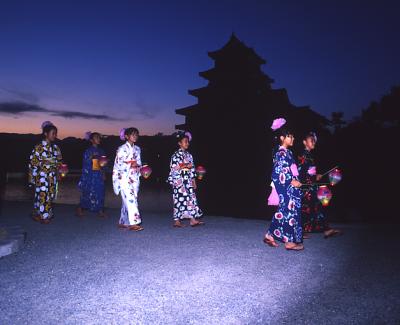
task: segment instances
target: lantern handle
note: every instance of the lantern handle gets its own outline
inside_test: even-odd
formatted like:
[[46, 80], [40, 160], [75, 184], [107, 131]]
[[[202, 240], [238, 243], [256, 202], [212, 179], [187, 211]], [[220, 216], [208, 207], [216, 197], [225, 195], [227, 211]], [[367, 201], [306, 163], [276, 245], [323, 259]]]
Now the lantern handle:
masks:
[[302, 187], [313, 186], [328, 185], [332, 185], [329, 183], [313, 183], [309, 184], [302, 184], [301, 188]]
[[339, 167], [338, 165], [332, 168], [326, 172], [322, 174], [321, 173], [321, 177], [322, 177], [328, 174], [332, 171]]

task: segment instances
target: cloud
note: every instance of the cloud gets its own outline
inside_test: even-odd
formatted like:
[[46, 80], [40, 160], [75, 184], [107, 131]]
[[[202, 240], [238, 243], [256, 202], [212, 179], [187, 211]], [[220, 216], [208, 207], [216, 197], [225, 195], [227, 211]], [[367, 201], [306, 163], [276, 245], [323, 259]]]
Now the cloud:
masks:
[[51, 111], [51, 115], [56, 116], [58, 116], [66, 118], [71, 118], [94, 119], [101, 120], [116, 121], [120, 121], [121, 119], [113, 117], [103, 114], [95, 114], [87, 113], [72, 111]]
[[17, 101], [13, 101], [15, 102], [0, 102], [0, 113], [15, 115], [21, 115], [21, 114], [29, 112], [44, 113], [48, 112], [48, 110], [38, 105], [34, 104], [30, 104], [23, 102]]
[[0, 102], [0, 114], [13, 115], [11, 116], [17, 117], [26, 113], [43, 113], [48, 114], [52, 116], [57, 116], [72, 119], [76, 118], [83, 119], [92, 119], [110, 121], [118, 121], [122, 120], [105, 114], [94, 114], [75, 111], [61, 110], [54, 110], [45, 108], [41, 106], [35, 104], [31, 104], [20, 101], [12, 101], [10, 102]]
[[39, 97], [31, 92], [18, 90], [19, 89], [13, 89], [4, 87], [0, 87], [0, 90], [12, 97], [17, 101], [20, 101], [32, 103], [38, 103], [39, 101]]

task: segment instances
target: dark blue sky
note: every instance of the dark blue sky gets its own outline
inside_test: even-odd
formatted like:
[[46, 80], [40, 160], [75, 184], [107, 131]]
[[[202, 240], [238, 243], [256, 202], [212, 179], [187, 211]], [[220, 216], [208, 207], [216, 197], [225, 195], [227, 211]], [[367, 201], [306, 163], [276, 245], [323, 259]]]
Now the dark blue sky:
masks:
[[[228, 40], [232, 31], [243, 41], [268, 61], [263, 70], [276, 81], [274, 87], [285, 87], [294, 105], [310, 105], [313, 109], [326, 115], [338, 110], [345, 111], [345, 117], [350, 118], [358, 114], [372, 100], [378, 99], [394, 85], [400, 83], [399, 7], [394, 1], [127, 1], [1, 1], [0, 23], [0, 126], [2, 131], [36, 132], [42, 120], [49, 119], [58, 124], [61, 136], [80, 135], [87, 130], [98, 130], [104, 133], [117, 133], [121, 126], [137, 125], [145, 135], [158, 132], [171, 133], [175, 123], [182, 123], [182, 117], [176, 116], [173, 109], [196, 103], [196, 99], [187, 94], [187, 89], [204, 86], [207, 82], [198, 76], [198, 72], [209, 69], [213, 64], [206, 52], [222, 47]], [[28, 104], [12, 112], [8, 109], [1, 110], [1, 102], [21, 101]]]

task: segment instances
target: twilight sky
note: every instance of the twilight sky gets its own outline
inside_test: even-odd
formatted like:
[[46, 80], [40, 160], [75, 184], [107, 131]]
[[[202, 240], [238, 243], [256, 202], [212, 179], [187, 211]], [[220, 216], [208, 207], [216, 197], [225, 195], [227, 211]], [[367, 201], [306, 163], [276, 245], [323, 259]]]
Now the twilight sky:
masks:
[[206, 52], [218, 49], [226, 43], [233, 32], [268, 62], [262, 69], [275, 81], [274, 88], [286, 87], [293, 105], [308, 105], [325, 116], [337, 110], [344, 111], [346, 119], [355, 116], [373, 100], [377, 100], [394, 85], [400, 83], [399, 5], [394, 1], [248, 1], [87, 1], [40, 1], [0, 0], [0, 132], [39, 132], [41, 121], [52, 120], [59, 128], [59, 137], [82, 136], [85, 131], [94, 130], [107, 134], [118, 134], [120, 127], [137, 126], [142, 134], [173, 133], [175, 124], [183, 122], [183, 117], [175, 115], [174, 109], [197, 103], [195, 98], [187, 94], [187, 90], [205, 85], [206, 81], [198, 76], [198, 72], [211, 68], [213, 63]]

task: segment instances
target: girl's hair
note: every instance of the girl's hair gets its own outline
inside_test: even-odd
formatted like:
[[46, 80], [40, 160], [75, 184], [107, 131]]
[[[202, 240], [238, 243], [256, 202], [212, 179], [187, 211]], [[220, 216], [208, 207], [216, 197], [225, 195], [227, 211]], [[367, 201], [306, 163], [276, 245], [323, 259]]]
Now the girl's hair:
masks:
[[190, 133], [182, 131], [178, 131], [176, 134], [176, 137], [179, 143], [181, 141], [185, 138], [187, 138], [189, 142], [191, 138]]
[[286, 137], [290, 135], [293, 135], [293, 133], [289, 128], [285, 127], [282, 127], [274, 131], [273, 136], [273, 145], [272, 156], [274, 157], [275, 155], [282, 143], [280, 137]]
[[95, 132], [87, 131], [84, 135], [84, 139], [88, 141], [94, 140], [92, 139], [96, 136], [102, 137], [101, 136], [101, 134], [97, 132]]
[[89, 140], [93, 140], [94, 137], [97, 136], [101, 137], [101, 134], [97, 132], [92, 132], [89, 136]]
[[131, 128], [126, 128], [124, 133], [125, 137], [130, 136], [130, 135], [135, 134], [139, 135], [139, 131], [138, 129], [134, 127], [129, 127]]
[[45, 137], [50, 131], [54, 130], [56, 132], [58, 131], [57, 127], [51, 123], [46, 123], [46, 124], [42, 126], [42, 136]]
[[279, 146], [280, 144], [281, 146], [281, 141], [280, 137], [286, 137], [290, 135], [293, 135], [293, 133], [290, 129], [285, 127], [282, 127], [278, 129], [274, 132], [274, 143]]
[[309, 138], [313, 138], [316, 143], [317, 141], [317, 136], [315, 132], [311, 131], [306, 133], [305, 133], [303, 137], [303, 140], [307, 140]]

